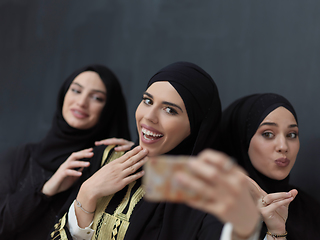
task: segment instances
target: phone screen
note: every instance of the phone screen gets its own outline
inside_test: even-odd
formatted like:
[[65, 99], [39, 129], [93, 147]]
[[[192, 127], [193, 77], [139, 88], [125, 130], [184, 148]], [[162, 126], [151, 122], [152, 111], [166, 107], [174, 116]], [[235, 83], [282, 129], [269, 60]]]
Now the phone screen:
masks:
[[145, 199], [152, 201], [162, 201], [169, 200], [175, 202], [181, 202], [183, 199], [188, 198], [193, 196], [193, 193], [187, 191], [173, 179], [174, 172], [179, 171], [183, 171], [188, 172], [189, 170], [186, 163], [191, 158], [188, 156], [179, 156], [161, 155], [163, 156], [152, 157], [144, 166], [145, 174], [142, 180], [145, 193]]

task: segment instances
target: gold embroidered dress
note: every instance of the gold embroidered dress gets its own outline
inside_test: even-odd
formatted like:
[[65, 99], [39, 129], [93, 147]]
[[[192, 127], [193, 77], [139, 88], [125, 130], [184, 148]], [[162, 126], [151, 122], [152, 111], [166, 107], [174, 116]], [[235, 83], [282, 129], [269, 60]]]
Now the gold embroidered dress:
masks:
[[[127, 186], [127, 189], [125, 194], [117, 208], [111, 213], [107, 213], [107, 209], [111, 200], [114, 198], [115, 194], [114, 194], [100, 198], [97, 203], [96, 214], [94, 215], [92, 229], [96, 231], [91, 239], [98, 240], [123, 240], [129, 226], [130, 222], [130, 217], [137, 203], [140, 201], [144, 194], [144, 192], [141, 186], [136, 186], [136, 180]], [[68, 239], [64, 228], [67, 221], [67, 214], [65, 214], [54, 227], [55, 229], [51, 234], [51, 239]], [[113, 151], [113, 146], [109, 146], [105, 149], [101, 163], [101, 167], [106, 164], [120, 157], [125, 153], [121, 152], [117, 152]]]

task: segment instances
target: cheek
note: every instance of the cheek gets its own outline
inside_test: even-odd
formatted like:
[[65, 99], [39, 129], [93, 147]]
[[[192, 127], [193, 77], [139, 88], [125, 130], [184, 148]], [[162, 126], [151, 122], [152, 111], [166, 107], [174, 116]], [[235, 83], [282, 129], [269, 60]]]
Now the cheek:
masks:
[[293, 143], [291, 147], [292, 151], [292, 155], [294, 156], [292, 156], [295, 160], [297, 156], [300, 148], [300, 145], [299, 141], [294, 143]]
[[105, 103], [101, 104], [97, 104], [93, 106], [93, 112], [92, 110], [93, 114], [93, 118], [96, 119], [97, 122], [100, 118], [100, 117], [105, 105]]
[[65, 119], [66, 119], [68, 112], [68, 107], [70, 104], [70, 97], [68, 97], [68, 91], [67, 94], [65, 96], [63, 103], [62, 110], [62, 114]]
[[[258, 167], [264, 164], [263, 158], [264, 160], [264, 156], [265, 158], [267, 154], [267, 150], [268, 146], [265, 144], [263, 145], [263, 144], [256, 141], [255, 142], [251, 142], [249, 147], [248, 154], [250, 159], [252, 163], [255, 167], [256, 168], [260, 168]], [[263, 149], [261, 146], [264, 146]]]
[[190, 133], [190, 131], [189, 122], [187, 125], [185, 121], [175, 121], [168, 124], [169, 127], [168, 132], [170, 132], [171, 138], [173, 142], [177, 142], [179, 143], [183, 141]]
[[141, 104], [139, 104], [136, 110], [135, 115], [136, 123], [138, 128], [138, 124], [141, 119], [142, 114], [143, 116], [142, 111]]

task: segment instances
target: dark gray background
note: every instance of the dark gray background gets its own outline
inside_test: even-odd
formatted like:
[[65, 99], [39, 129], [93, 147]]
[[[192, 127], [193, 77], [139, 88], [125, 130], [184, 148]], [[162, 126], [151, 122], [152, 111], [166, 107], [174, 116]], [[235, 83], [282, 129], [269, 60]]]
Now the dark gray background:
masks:
[[128, 103], [132, 134], [135, 134], [134, 111], [139, 102], [147, 80], [158, 70], [168, 64], [178, 60], [191, 61], [201, 66], [215, 79], [220, 91], [223, 108], [237, 98], [248, 94], [260, 92], [273, 92], [281, 94], [288, 98], [295, 107], [299, 118], [301, 149], [295, 166], [292, 173], [292, 182], [301, 187], [320, 200], [320, 183], [319, 170], [320, 136], [318, 103], [320, 103], [320, 70], [319, 66], [320, 54], [320, 1], [316, 0], [243, 0], [239, 1], [221, 0], [138, 0], [134, 1], [116, 0], [67, 1], [63, 0], [0, 0], [0, 152], [22, 143], [41, 140], [50, 126], [58, 89], [66, 77], [77, 68], [86, 64], [99, 63], [109, 66], [121, 80]]

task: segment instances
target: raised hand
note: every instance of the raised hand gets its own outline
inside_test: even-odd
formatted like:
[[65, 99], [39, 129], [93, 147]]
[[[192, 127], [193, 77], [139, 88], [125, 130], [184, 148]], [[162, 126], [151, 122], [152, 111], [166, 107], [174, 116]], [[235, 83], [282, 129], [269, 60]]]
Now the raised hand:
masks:
[[283, 192], [267, 194], [264, 190], [263, 191], [260, 187], [255, 181], [248, 177], [246, 178], [250, 184], [250, 192], [258, 207], [269, 232], [275, 234], [282, 234], [286, 232], [286, 228], [285, 224], [288, 217], [288, 209], [289, 205], [294, 199], [299, 192], [295, 189], [288, 192]]
[[[141, 167], [145, 164], [148, 159], [147, 157], [148, 151], [143, 149], [139, 146], [128, 152], [119, 158], [112, 161], [104, 166], [87, 180], [83, 183], [78, 194], [77, 199], [82, 205], [83, 209], [84, 209], [88, 212], [94, 212], [96, 208], [97, 201], [99, 198], [113, 194], [124, 188], [128, 184], [140, 178], [144, 175], [144, 171], [135, 172]], [[75, 210], [78, 221], [79, 227], [85, 227], [89, 225], [93, 217], [76, 207]]]
[[96, 141], [95, 144], [96, 146], [103, 145], [120, 145], [117, 147], [115, 147], [115, 151], [126, 151], [131, 149], [131, 147], [135, 144], [132, 142], [124, 139], [118, 138], [112, 138], [103, 140], [99, 141]]
[[250, 236], [254, 231], [260, 219], [260, 215], [256, 206], [250, 194], [247, 180], [242, 169], [234, 164], [227, 155], [211, 150], [206, 150], [201, 153], [195, 159], [188, 162], [189, 168], [191, 173], [179, 172], [176, 173], [176, 179], [187, 191], [195, 193], [196, 197], [185, 199], [185, 203], [193, 207], [212, 214], [216, 216], [223, 222], [232, 222], [235, 234], [244, 238]]
[[58, 170], [54, 174], [44, 185], [42, 189], [42, 193], [48, 196], [52, 196], [58, 193], [66, 190], [71, 187], [76, 180], [81, 176], [84, 168], [89, 166], [91, 164], [86, 161], [82, 161], [79, 159], [90, 158], [93, 156], [92, 148], [87, 149], [72, 153], [64, 163], [59, 166]]

